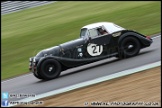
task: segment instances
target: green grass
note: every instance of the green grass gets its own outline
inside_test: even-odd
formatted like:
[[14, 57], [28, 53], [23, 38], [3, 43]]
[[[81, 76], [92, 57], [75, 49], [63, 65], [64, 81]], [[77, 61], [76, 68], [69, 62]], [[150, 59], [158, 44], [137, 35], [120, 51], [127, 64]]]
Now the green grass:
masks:
[[29, 72], [28, 67], [28, 62], [29, 58], [35, 55], [39, 51], [43, 49], [57, 45], [70, 40], [75, 39], [79, 37], [80, 29], [83, 26], [91, 23], [103, 21], [113, 22], [125, 28], [135, 30], [145, 35], [149, 35], [161, 32], [161, 9], [160, 11], [161, 6], [160, 2], [145, 1], [133, 2], [119, 2], [97, 1], [93, 2], [87, 1], [83, 2], [83, 1], [78, 2], [71, 1], [65, 2], [62, 1], [43, 6], [14, 13], [2, 16], [1, 23], [2, 21], [1, 28], [2, 34], [1, 32], [2, 45], [1, 43], [2, 52], [1, 59], [2, 57], [1, 66], [2, 67], [1, 74], [2, 75], [1, 79], [4, 79]]

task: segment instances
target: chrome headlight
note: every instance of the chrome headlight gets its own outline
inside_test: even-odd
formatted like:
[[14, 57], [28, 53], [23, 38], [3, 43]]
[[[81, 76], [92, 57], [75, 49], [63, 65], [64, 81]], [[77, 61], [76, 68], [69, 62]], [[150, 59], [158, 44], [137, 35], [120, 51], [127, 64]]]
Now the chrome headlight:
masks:
[[36, 62], [35, 57], [33, 58], [33, 62]]
[[29, 62], [32, 62], [32, 58], [29, 58]]

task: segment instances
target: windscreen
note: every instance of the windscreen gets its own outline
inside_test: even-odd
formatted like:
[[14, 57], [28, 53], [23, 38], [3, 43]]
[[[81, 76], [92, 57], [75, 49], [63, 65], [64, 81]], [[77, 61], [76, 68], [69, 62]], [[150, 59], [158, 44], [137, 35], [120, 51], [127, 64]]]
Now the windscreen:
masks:
[[80, 37], [84, 37], [86, 35], [87, 29], [88, 28], [83, 28], [82, 30], [81, 28]]

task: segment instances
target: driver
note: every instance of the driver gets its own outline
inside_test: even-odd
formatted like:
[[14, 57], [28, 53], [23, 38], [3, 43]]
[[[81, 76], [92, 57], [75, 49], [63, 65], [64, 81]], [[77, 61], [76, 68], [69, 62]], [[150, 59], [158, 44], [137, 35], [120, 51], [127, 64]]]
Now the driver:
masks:
[[101, 28], [98, 29], [98, 30], [101, 35], [107, 34], [106, 30], [104, 30]]

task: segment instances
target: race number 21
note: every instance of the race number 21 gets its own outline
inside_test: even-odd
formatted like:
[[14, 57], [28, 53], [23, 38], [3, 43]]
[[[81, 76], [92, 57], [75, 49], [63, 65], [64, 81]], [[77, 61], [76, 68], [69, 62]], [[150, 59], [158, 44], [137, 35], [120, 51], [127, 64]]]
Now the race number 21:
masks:
[[102, 45], [92, 44], [88, 44], [87, 48], [87, 52], [92, 56], [97, 56], [101, 54], [103, 50], [103, 46]]

